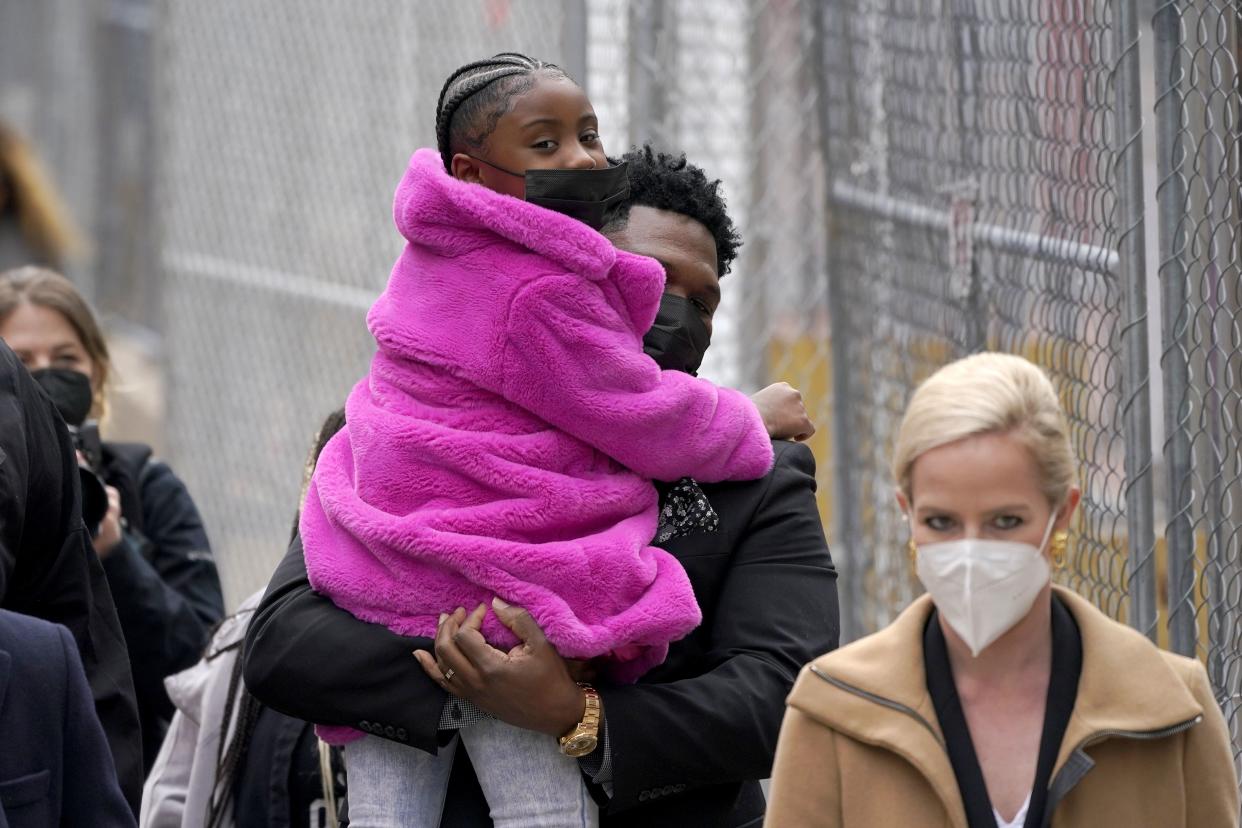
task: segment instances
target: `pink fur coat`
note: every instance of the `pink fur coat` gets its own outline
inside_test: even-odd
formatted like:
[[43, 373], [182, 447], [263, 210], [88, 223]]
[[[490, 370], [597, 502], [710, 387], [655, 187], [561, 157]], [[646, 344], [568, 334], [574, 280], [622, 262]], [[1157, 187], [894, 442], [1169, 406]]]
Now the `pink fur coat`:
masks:
[[[439, 614], [499, 598], [528, 609], [563, 657], [580, 659], [609, 655], [615, 679], [633, 680], [665, 657], [669, 643], [691, 631], [702, 619], [685, 571], [671, 555], [650, 545], [657, 526], [657, 496], [650, 479], [750, 479], [762, 476], [772, 463], [772, 447], [758, 412], [746, 396], [685, 374], [661, 370], [642, 351], [642, 337], [654, 320], [665, 279], [656, 261], [616, 250], [603, 236], [571, 218], [448, 176], [437, 153], [422, 149], [414, 155], [395, 195], [395, 223], [408, 242], [367, 322], [379, 346], [368, 375], [354, 387], [346, 404], [348, 426], [329, 442], [318, 463], [300, 521], [311, 584], [357, 617], [408, 635], [433, 636]], [[514, 636], [489, 611], [482, 633], [496, 646], [513, 646]]]

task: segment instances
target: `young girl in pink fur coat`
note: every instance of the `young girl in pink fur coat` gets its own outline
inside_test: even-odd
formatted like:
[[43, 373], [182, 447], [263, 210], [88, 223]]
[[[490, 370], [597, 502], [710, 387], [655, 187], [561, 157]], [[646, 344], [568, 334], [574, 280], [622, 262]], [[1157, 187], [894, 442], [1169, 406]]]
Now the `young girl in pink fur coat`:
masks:
[[[623, 168], [609, 167], [587, 96], [560, 69], [519, 55], [505, 54], [461, 68], [444, 85], [437, 114], [438, 151], [416, 151], [395, 196], [394, 220], [408, 243], [367, 320], [379, 346], [368, 375], [353, 389], [346, 404], [347, 426], [324, 449], [302, 512], [301, 527], [311, 584], [358, 617], [409, 635], [434, 637], [441, 614], [499, 599], [528, 609], [562, 657], [594, 661], [614, 681], [635, 681], [702, 619], [681, 564], [651, 543], [657, 528], [657, 496], [651, 479], [743, 480], [761, 477], [773, 462], [769, 426], [749, 398], [678, 371], [662, 371], [642, 349], [663, 294], [664, 276], [659, 262], [616, 250], [598, 231], [606, 208], [629, 192]], [[482, 717], [461, 730], [497, 826], [596, 825], [599, 818], [573, 759], [593, 740], [562, 742]], [[451, 749], [434, 756], [375, 737], [323, 727], [325, 739], [346, 742], [351, 826], [437, 826], [451, 765]], [[502, 648], [518, 643], [512, 632], [490, 613], [481, 624], [486, 641]], [[788, 386], [761, 391], [788, 417]]]

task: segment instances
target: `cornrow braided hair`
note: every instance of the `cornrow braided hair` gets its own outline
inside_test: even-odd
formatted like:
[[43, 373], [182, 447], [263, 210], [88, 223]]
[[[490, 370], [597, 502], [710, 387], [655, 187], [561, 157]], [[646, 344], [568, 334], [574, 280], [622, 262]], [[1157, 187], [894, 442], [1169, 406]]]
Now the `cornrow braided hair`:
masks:
[[534, 59], [520, 53], [504, 52], [487, 59], [465, 64], [450, 75], [440, 92], [436, 112], [437, 145], [446, 169], [450, 171], [454, 148], [464, 145], [478, 149], [495, 129], [498, 122], [508, 109], [513, 97], [530, 89], [539, 74], [568, 78], [567, 73], [557, 65]]

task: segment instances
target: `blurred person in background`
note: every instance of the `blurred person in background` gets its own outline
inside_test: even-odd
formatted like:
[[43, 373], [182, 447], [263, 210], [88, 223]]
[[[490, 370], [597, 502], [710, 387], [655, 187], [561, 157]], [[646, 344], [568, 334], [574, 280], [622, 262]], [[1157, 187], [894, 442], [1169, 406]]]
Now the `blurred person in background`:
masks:
[[[655, 540], [684, 566], [706, 622], [671, 646], [666, 661], [631, 685], [605, 684], [597, 749], [576, 761], [600, 808], [601, 826], [755, 826], [762, 818], [765, 800], [759, 783], [770, 771], [784, 701], [799, 665], [819, 648], [835, 648], [839, 630], [835, 571], [823, 534], [815, 498], [815, 459], [804, 444], [777, 440], [774, 468], [758, 481], [661, 486], [662, 530]], [[369, 734], [433, 753], [453, 740], [458, 728], [489, 716], [532, 731], [561, 732], [578, 721], [582, 708], [557, 701], [579, 697], [571, 669], [527, 613], [514, 606], [501, 610], [523, 635], [524, 643], [508, 653], [489, 647], [475, 631], [451, 619], [441, 624], [436, 639], [406, 637], [355, 618], [310, 587], [300, 538], [296, 538], [274, 575], [247, 633], [245, 679], [252, 693], [280, 710], [312, 721], [357, 727]], [[660, 314], [643, 347], [665, 369], [696, 372], [708, 347], [722, 282], [741, 244], [716, 182], [683, 158], [646, 148], [628, 153], [629, 194], [602, 231], [620, 249], [659, 260], [664, 267], [669, 305], [680, 312]], [[456, 749], [440, 826], [485, 826], [493, 824], [467, 748]], [[459, 673], [447, 695], [432, 649]]]
[[[189, 669], [169, 677], [165, 683], [177, 710], [144, 788], [140, 825], [144, 828], [320, 828], [337, 825], [336, 803], [345, 795], [340, 751], [318, 741], [312, 724], [284, 715], [260, 703], [247, 689], [241, 677], [243, 663], [240, 654], [245, 632], [262, 596], [261, 591], [251, 596], [218, 627], [203, 659]], [[302, 501], [323, 446], [345, 423], [344, 409], [338, 409], [324, 421], [314, 442], [303, 473]], [[297, 516], [292, 531], [296, 537]]]
[[893, 462], [898, 504], [911, 524], [911, 562], [927, 591], [889, 627], [813, 662], [802, 672], [790, 697], [774, 769], [766, 824], [777, 828], [906, 826], [1116, 828], [1221, 828], [1238, 824], [1238, 792], [1228, 731], [1201, 662], [1159, 650], [1147, 637], [1109, 618], [1078, 594], [1050, 583], [1051, 568], [1064, 565], [1068, 528], [1080, 499], [1068, 426], [1052, 384], [1040, 369], [1021, 357], [988, 352], [943, 367], [915, 391], [900, 427]]
[[211, 628], [223, 618], [223, 599], [219, 579], [200, 515], [185, 486], [166, 464], [153, 459], [149, 446], [99, 441], [96, 422], [102, 415], [111, 366], [106, 342], [93, 312], [71, 282], [54, 272], [32, 266], [0, 273], [0, 334], [59, 409], [66, 423], [76, 431], [79, 457], [106, 486], [104, 515], [92, 529], [94, 550], [103, 564], [129, 651], [142, 728], [144, 768], [150, 769], [173, 710], [162, 679], [197, 662], [208, 642]]
[[83, 252], [84, 243], [67, 210], [31, 146], [9, 127], [0, 121], [0, 271], [31, 263], [61, 269]]
[[[31, 824], [17, 821], [17, 808], [29, 804], [56, 812], [55, 798], [63, 792], [80, 792], [86, 805], [104, 797], [107, 771], [115, 773], [133, 814], [137, 813], [142, 780], [141, 747], [133, 685], [124, 640], [107, 582], [82, 517], [78, 470], [70, 437], [56, 410], [12, 351], [0, 340], [0, 608], [64, 625], [75, 639], [77, 654], [72, 659], [47, 626], [24, 624], [14, 616], [3, 623], [0, 662], [0, 807], [13, 810], [9, 824]], [[93, 737], [74, 694], [75, 673], [83, 668], [96, 715], [112, 752], [106, 765], [96, 754]], [[50, 733], [52, 728], [69, 740], [65, 748], [80, 752], [98, 766], [70, 787], [63, 774], [83, 772], [78, 756], [57, 756], [55, 745], [30, 745]], [[48, 645], [40, 662], [29, 646], [31, 641]], [[43, 681], [49, 696], [30, 699]], [[47, 705], [54, 692], [60, 694], [60, 708]], [[48, 711], [65, 715], [61, 722], [44, 718]], [[76, 787], [78, 782], [98, 785], [90, 789]], [[64, 824], [103, 824], [80, 820]]]

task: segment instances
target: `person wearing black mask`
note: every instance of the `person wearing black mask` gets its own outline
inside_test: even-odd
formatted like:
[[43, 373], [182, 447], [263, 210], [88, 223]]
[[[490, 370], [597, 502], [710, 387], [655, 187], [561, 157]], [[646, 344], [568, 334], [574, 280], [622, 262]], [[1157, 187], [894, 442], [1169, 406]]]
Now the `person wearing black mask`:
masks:
[[[760, 481], [688, 486], [663, 501], [679, 507], [671, 518], [688, 531], [655, 540], [683, 564], [704, 614], [704, 625], [670, 647], [667, 660], [634, 685], [599, 687], [604, 709], [597, 748], [578, 762], [601, 806], [602, 826], [707, 826], [757, 824], [765, 809], [759, 783], [770, 771], [784, 700], [806, 655], [837, 646], [839, 625], [835, 573], [817, 513], [813, 455], [800, 443], [777, 441], [774, 469]], [[296, 538], [275, 573], [248, 631], [244, 673], [247, 685], [260, 700], [290, 715], [331, 725], [344, 725], [433, 753], [474, 717], [490, 715], [520, 727], [552, 734], [567, 732], [578, 720], [582, 707], [553, 701], [577, 697], [569, 668], [520, 608], [501, 609], [526, 638], [527, 647], [508, 655], [491, 649], [471, 630], [462, 628], [464, 612], [445, 621], [435, 642], [404, 637], [357, 620], [310, 589], [300, 540]], [[707, 344], [698, 323], [708, 332], [720, 297], [719, 275], [729, 269], [739, 243], [717, 188], [697, 167], [647, 148], [627, 154], [631, 191], [604, 229], [618, 247], [658, 258], [667, 272], [665, 335], [647, 337], [646, 350], [666, 368], [696, 370]], [[464, 751], [458, 749], [441, 826], [490, 825], [487, 809]], [[453, 696], [443, 690], [443, 669], [454, 669]], [[697, 322], [684, 318], [687, 305], [697, 313]]]
[[95, 554], [103, 566], [127, 645], [141, 720], [144, 771], [150, 768], [173, 710], [162, 679], [195, 663], [206, 646], [211, 628], [223, 617], [223, 596], [201, 517], [185, 486], [165, 463], [155, 460], [148, 445], [101, 442], [95, 418], [101, 417], [110, 368], [107, 346], [95, 316], [73, 284], [57, 273], [32, 266], [0, 273], [0, 338], [5, 340], [53, 402], [75, 437], [83, 493], [95, 492], [96, 510], [84, 509]]
[[[65, 625], [73, 636], [87, 678], [96, 713], [106, 735], [117, 777], [132, 811], [137, 814], [142, 778], [138, 716], [125, 644], [107, 583], [82, 519], [78, 476], [71, 440], [54, 407], [9, 348], [0, 341], [0, 585], [0, 608]], [[7, 761], [0, 761], [0, 804], [16, 809], [18, 793], [6, 784], [24, 777], [24, 771], [13, 765], [29, 747], [0, 739], [0, 752]], [[0, 715], [0, 734], [18, 740], [17, 730]], [[9, 654], [18, 669], [28, 650]], [[25, 792], [30, 795], [34, 782], [26, 779]], [[61, 675], [71, 679], [73, 665]], [[23, 629], [18, 621], [10, 629]]]

